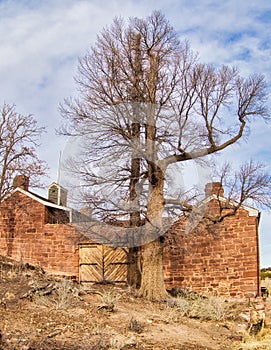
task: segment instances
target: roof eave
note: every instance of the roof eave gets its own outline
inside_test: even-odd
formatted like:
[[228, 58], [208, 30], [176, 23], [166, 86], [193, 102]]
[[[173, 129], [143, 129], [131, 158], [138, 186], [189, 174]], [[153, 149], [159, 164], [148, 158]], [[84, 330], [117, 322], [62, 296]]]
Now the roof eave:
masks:
[[4, 198], [4, 200], [11, 196], [12, 195], [17, 192], [19, 192], [40, 203], [45, 206], [57, 209], [71, 212], [73, 210], [70, 208], [66, 207], [55, 204], [48, 201], [44, 199], [44, 200], [39, 197], [38, 197], [33, 194], [18, 187], [17, 187], [9, 194]]
[[[226, 203], [224, 202], [228, 201], [230, 205], [235, 206], [239, 205], [238, 204], [236, 201], [232, 200], [227, 201], [229, 200], [227, 198], [219, 196], [215, 194], [212, 194], [201, 201], [199, 205], [203, 205], [208, 203], [212, 200], [216, 200]], [[259, 216], [260, 211], [256, 209], [246, 205], [243, 204], [239, 207], [242, 208], [244, 210], [248, 212], [249, 216]]]

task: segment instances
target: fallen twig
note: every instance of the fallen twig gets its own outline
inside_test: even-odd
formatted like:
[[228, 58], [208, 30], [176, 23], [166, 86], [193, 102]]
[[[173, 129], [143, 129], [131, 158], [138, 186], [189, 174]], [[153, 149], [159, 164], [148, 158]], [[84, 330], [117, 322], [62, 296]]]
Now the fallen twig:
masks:
[[67, 326], [63, 327], [65, 328], [55, 330], [55, 331], [51, 333], [46, 337], [51, 338], [52, 338], [56, 336], [64, 331], [69, 327]]
[[30, 290], [22, 296], [21, 295], [20, 299], [27, 298], [33, 298], [31, 297], [35, 294], [39, 294], [37, 295], [43, 296], [51, 294], [57, 287], [51, 283], [49, 283], [49, 284], [35, 288], [34, 288]]

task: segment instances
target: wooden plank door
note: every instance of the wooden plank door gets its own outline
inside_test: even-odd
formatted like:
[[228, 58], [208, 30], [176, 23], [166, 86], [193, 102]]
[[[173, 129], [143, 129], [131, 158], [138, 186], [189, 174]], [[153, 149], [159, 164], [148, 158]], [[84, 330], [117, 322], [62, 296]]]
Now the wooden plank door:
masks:
[[113, 249], [113, 248], [107, 246], [103, 246], [104, 248], [103, 252], [104, 262], [104, 278], [106, 281], [121, 282], [127, 282], [127, 255], [124, 249], [118, 248]]
[[102, 245], [87, 244], [89, 245], [80, 245], [79, 250], [79, 281], [82, 282], [99, 282], [101, 279], [102, 273], [103, 267], [102, 269], [101, 254], [102, 256], [101, 249]]
[[92, 283], [105, 281], [112, 282], [127, 282], [127, 256], [125, 251], [121, 248], [114, 248], [107, 246], [99, 244], [81, 244], [79, 247], [79, 265], [80, 269], [79, 274], [79, 278], [80, 282], [92, 282]]

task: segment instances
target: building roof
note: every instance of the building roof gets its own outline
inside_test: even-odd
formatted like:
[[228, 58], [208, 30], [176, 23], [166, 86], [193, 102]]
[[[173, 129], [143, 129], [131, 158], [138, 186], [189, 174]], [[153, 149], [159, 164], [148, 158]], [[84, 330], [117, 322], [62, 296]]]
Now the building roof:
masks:
[[47, 199], [30, 191], [27, 191], [19, 187], [17, 187], [2, 200], [4, 200], [8, 198], [14, 194], [14, 193], [19, 192], [38, 202], [43, 205], [47, 207], [51, 208], [68, 212], [69, 218], [69, 222], [72, 223], [87, 222], [91, 220], [91, 218], [85, 214], [82, 213], [72, 208], [66, 207], [67, 206], [58, 205]]
[[19, 187], [17, 187], [3, 199], [3, 201], [10, 197], [17, 192], [19, 192], [34, 200], [47, 207], [48, 207], [64, 211], [69, 212], [70, 223], [72, 220], [72, 214], [73, 210], [74, 209], [63, 206], [57, 205], [53, 203], [49, 200], [40, 196], [29, 191], [27, 191]]
[[45, 206], [66, 211], [70, 211], [73, 209], [63, 206], [57, 205], [50, 201], [51, 200], [46, 199], [43, 197], [33, 193], [34, 192], [26, 191], [24, 190], [19, 187], [17, 187], [10, 195], [14, 194], [12, 193], [20, 192]]

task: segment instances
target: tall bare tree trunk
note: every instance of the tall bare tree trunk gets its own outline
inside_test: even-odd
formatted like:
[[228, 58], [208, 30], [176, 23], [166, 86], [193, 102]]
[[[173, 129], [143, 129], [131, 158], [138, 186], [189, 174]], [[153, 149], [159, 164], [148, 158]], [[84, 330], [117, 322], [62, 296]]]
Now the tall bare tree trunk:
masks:
[[147, 114], [147, 123], [145, 129], [145, 137], [148, 167], [148, 179], [149, 187], [147, 213], [148, 228], [146, 234], [147, 244], [143, 245], [142, 258], [142, 271], [141, 286], [138, 295], [151, 300], [165, 300], [168, 296], [164, 283], [163, 266], [163, 238], [161, 237], [162, 231], [162, 216], [164, 205], [164, 195], [163, 195], [165, 175], [165, 169], [159, 164], [158, 155], [158, 150], [156, 142], [156, 93], [158, 77], [158, 63], [157, 56], [149, 50], [149, 56], [150, 68], [148, 80], [149, 94], [149, 104]]
[[163, 300], [167, 299], [168, 295], [165, 287], [163, 269], [163, 253], [162, 220], [162, 215], [164, 203], [163, 191], [164, 185], [164, 173], [158, 168], [154, 176], [155, 182], [152, 186], [149, 196], [149, 201], [147, 211], [147, 217], [150, 222], [146, 234], [147, 243], [143, 246], [142, 253], [142, 272], [141, 285], [138, 295], [151, 300]]
[[[139, 227], [141, 224], [140, 209], [139, 200], [139, 196], [136, 190], [136, 185], [138, 184], [140, 176], [140, 158], [136, 156], [137, 150], [133, 149], [131, 163], [131, 175], [129, 187], [129, 193], [131, 208], [130, 216], [130, 220], [129, 227]], [[128, 271], [127, 278], [128, 284], [136, 288], [140, 286], [141, 276], [141, 272], [139, 268], [140, 252], [140, 247], [138, 247], [138, 243], [131, 236], [130, 238], [128, 256]], [[133, 140], [135, 143], [139, 141], [140, 133], [140, 123], [133, 123], [132, 126]], [[134, 144], [133, 148], [136, 147]]]
[[[139, 103], [141, 99], [140, 92], [140, 79], [142, 74], [140, 42], [141, 42], [141, 35], [137, 34], [135, 37], [135, 44], [134, 48], [135, 52], [134, 67], [134, 79], [132, 93], [132, 99], [133, 103], [132, 107], [133, 111], [133, 118], [131, 128], [132, 138], [131, 171], [129, 187], [129, 198], [131, 206], [130, 219], [130, 227], [138, 227], [141, 225], [140, 206], [139, 199], [140, 195], [137, 191], [136, 187], [139, 181], [140, 177], [141, 160], [138, 156], [139, 145], [140, 141], [140, 108]], [[138, 242], [135, 243], [130, 241], [130, 246], [128, 254], [128, 277], [127, 275], [128, 284], [135, 287], [139, 287], [141, 280], [141, 272], [139, 268], [139, 262], [141, 253], [141, 249], [137, 246]]]
[[165, 289], [163, 271], [163, 265], [162, 261], [163, 251], [163, 244], [159, 238], [143, 246], [143, 256], [142, 273], [141, 286], [139, 291], [139, 295], [150, 300], [165, 300], [167, 297], [167, 293]]
[[[140, 159], [136, 158], [132, 158], [131, 165], [130, 195], [130, 202], [132, 206], [130, 216], [130, 227], [139, 227], [141, 224], [141, 220], [139, 208], [139, 197], [136, 191], [136, 184], [138, 183], [140, 175]], [[128, 273], [127, 278], [128, 284], [134, 287], [139, 288], [141, 281], [141, 272], [139, 268], [139, 263], [141, 252], [140, 248], [137, 241], [133, 240], [133, 237], [130, 237], [128, 256]], [[133, 125], [133, 130], [139, 133], [139, 125]]]

